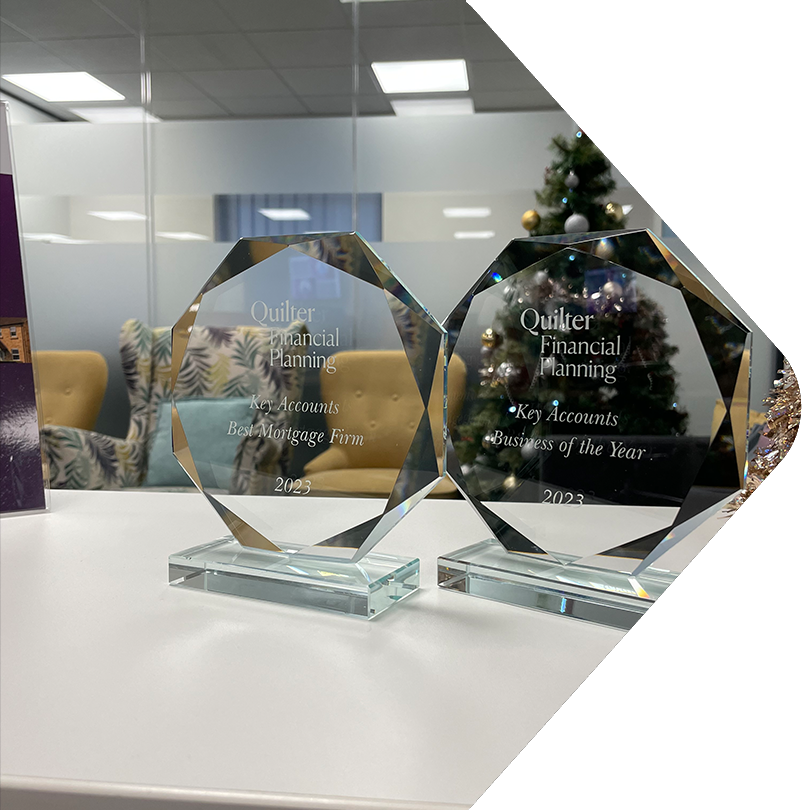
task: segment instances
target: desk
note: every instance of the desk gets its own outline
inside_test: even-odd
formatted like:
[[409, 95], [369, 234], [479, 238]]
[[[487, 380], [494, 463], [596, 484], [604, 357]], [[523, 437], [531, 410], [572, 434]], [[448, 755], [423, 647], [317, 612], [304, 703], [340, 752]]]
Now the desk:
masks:
[[429, 808], [473, 803], [624, 635], [619, 631], [436, 589], [436, 556], [484, 537], [482, 526], [463, 502], [424, 501], [382, 542], [381, 551], [422, 558], [421, 591], [374, 622], [167, 586], [167, 555], [224, 534], [224, 528], [200, 494], [53, 491], [51, 513], [0, 520], [2, 737], [3, 809], [67, 807], [78, 810], [178, 807], [363, 808]]

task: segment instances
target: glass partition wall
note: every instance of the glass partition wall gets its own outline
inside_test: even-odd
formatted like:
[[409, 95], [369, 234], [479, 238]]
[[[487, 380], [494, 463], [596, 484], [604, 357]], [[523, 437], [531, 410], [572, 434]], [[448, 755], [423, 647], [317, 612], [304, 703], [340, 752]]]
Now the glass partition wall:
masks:
[[[109, 367], [108, 385], [94, 432], [123, 441], [138, 418], [149, 452], [158, 430], [158, 394], [168, 367], [164, 337], [239, 238], [357, 230], [435, 316], [444, 319], [474, 281], [511, 239], [526, 236], [520, 215], [538, 205], [534, 197], [553, 158], [548, 146], [555, 135], [574, 136], [576, 125], [464, 0], [398, 0], [394, 2], [206, 0], [186, 5], [143, 0], [85, 4], [75, 19], [46, 23], [34, 0], [4, 9], [3, 92], [12, 102], [12, 128], [30, 294], [39, 349], [94, 351], [103, 355]], [[109, 88], [112, 100], [48, 102], [8, 80], [23, 73], [85, 72]], [[647, 227], [661, 235], [717, 292], [720, 288], [616, 169], [614, 199], [628, 211], [628, 227]], [[293, 296], [308, 310], [345, 294], [335, 281], [301, 260], [288, 270]], [[758, 409], [775, 376], [778, 360], [768, 339], [756, 331], [752, 407]], [[146, 486], [149, 476], [147, 453], [134, 476], [70, 482], [95, 488]], [[209, 360], [225, 386], [226, 351]], [[319, 375], [306, 375], [309, 399], [316, 398]], [[293, 470], [302, 470], [307, 460], [299, 452]], [[182, 489], [180, 477], [164, 487]], [[309, 417], [311, 429], [325, 417]]]

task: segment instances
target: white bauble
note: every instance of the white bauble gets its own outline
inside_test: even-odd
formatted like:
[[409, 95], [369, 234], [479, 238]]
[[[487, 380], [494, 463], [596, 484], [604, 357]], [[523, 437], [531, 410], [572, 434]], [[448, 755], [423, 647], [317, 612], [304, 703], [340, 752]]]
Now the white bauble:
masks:
[[608, 281], [602, 286], [602, 291], [608, 299], [620, 299], [623, 295], [623, 289], [621, 285], [614, 281]]
[[579, 178], [572, 169], [567, 176], [565, 180], [565, 184], [567, 188], [572, 190], [578, 187], [580, 182]]
[[575, 213], [567, 218], [565, 222], [564, 227], [566, 233], [580, 233], [587, 232], [589, 227], [589, 221], [584, 215]]

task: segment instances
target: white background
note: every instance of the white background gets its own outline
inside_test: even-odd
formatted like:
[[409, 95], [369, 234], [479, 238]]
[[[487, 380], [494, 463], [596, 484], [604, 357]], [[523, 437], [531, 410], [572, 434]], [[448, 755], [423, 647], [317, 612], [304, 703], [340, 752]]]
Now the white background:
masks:
[[[537, 2], [530, 0], [474, 0], [470, 2], [647, 201], [802, 371], [802, 252], [799, 247], [802, 176], [799, 158], [799, 4], [790, 2], [655, 2], [648, 0]], [[477, 803], [478, 809], [538, 807], [755, 808], [788, 807], [799, 801], [800, 732], [802, 523], [798, 504], [802, 479], [802, 449], [798, 445], [764, 486], [754, 495]]]

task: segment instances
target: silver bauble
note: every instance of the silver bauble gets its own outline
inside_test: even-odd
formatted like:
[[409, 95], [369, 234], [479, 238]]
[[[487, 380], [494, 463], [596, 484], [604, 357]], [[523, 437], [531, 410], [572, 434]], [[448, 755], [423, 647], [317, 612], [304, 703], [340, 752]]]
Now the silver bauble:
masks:
[[579, 178], [573, 170], [570, 171], [565, 180], [565, 184], [567, 188], [571, 190], [575, 189], [579, 186], [580, 182]]
[[615, 299], [617, 300], [621, 298], [623, 294], [623, 289], [621, 285], [613, 281], [608, 281], [602, 286], [602, 291], [608, 299]]
[[583, 214], [574, 213], [567, 218], [564, 225], [565, 233], [583, 233], [588, 231], [589, 227], [589, 221]]

